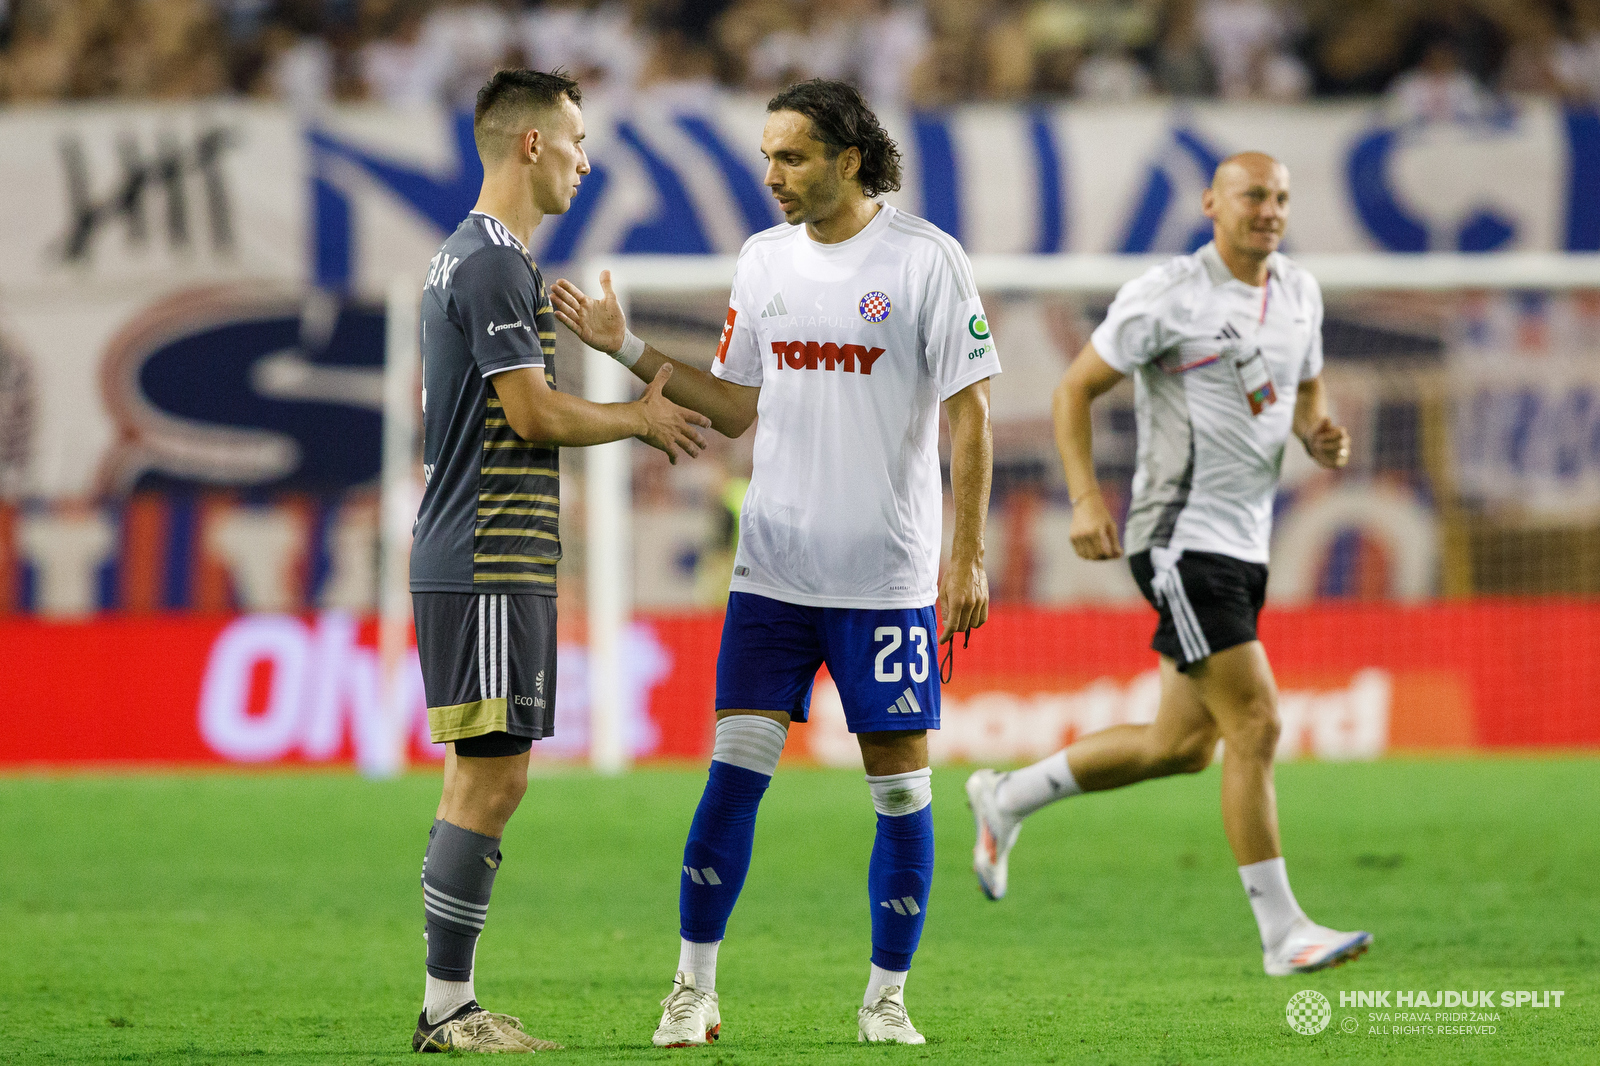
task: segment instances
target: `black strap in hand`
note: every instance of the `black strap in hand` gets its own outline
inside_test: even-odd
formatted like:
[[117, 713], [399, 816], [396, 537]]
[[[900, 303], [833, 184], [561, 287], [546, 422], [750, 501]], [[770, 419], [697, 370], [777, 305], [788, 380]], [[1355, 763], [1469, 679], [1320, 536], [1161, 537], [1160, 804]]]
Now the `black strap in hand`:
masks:
[[[954, 645], [954, 634], [952, 634], [947, 650], [940, 664], [940, 679], [942, 684], [949, 684], [953, 676]], [[967, 647], [970, 640], [970, 628], [962, 631], [963, 639], [963, 650]]]

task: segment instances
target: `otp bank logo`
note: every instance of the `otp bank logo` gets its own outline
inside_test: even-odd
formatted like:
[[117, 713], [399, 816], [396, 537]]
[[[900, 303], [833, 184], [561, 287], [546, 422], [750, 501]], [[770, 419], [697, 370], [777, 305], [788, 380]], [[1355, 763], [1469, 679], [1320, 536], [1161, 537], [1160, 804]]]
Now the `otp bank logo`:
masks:
[[868, 348], [863, 345], [792, 341], [773, 341], [770, 346], [776, 358], [776, 368], [781, 370], [786, 367], [797, 370], [839, 370], [870, 375], [874, 364], [886, 350], [880, 347]]

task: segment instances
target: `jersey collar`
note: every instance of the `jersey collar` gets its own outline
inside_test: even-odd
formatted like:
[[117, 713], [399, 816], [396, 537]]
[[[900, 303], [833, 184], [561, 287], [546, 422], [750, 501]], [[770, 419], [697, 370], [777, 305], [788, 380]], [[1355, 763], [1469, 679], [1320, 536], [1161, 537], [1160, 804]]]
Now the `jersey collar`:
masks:
[[856, 234], [841, 242], [826, 244], [813, 240], [805, 229], [804, 224], [800, 224], [801, 237], [811, 248], [826, 256], [843, 256], [853, 249], [872, 242], [887, 225], [891, 216], [895, 210], [891, 205], [882, 204], [872, 219]]
[[485, 220], [488, 225], [491, 238], [500, 243], [507, 243], [526, 257], [529, 253], [527, 248], [503, 222], [484, 211], [474, 210], [469, 213], [469, 217], [476, 216]]
[[[1251, 289], [1258, 289], [1258, 286], [1250, 286], [1236, 278], [1222, 259], [1213, 239], [1201, 247], [1196, 254], [1205, 268], [1208, 276], [1213, 285], [1218, 286], [1234, 281]], [[1269, 277], [1279, 276], [1279, 252], [1273, 252], [1267, 259], [1267, 268]]]

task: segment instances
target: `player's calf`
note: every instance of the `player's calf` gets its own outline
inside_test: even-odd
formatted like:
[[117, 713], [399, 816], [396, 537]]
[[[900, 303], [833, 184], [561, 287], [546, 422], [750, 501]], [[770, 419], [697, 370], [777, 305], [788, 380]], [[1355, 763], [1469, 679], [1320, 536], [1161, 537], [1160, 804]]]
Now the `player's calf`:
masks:
[[[877, 815], [877, 830], [869, 867], [869, 895], [872, 902], [872, 963], [862, 1014], [892, 1009], [889, 1005], [879, 1008], [886, 995], [898, 1006], [899, 1016], [904, 1018], [903, 992], [925, 920], [934, 861], [934, 846], [931, 804], [931, 770], [924, 768], [904, 773], [867, 777]], [[873, 1036], [864, 1027], [862, 1039], [916, 1042], [905, 1036]], [[908, 1020], [905, 1028], [915, 1036]]]
[[680, 955], [673, 990], [663, 1002], [664, 1012], [652, 1041], [659, 1047], [681, 1047], [715, 1040], [721, 1025], [715, 989], [718, 950], [750, 865], [756, 817], [761, 799], [775, 772], [788, 731], [783, 724], [763, 715], [731, 713], [719, 719], [708, 781], [691, 824], [680, 873]]
[[1165, 776], [1198, 773], [1208, 768], [1212, 761], [1216, 748], [1218, 733], [1213, 729], [1193, 732], [1181, 738], [1161, 745], [1151, 756], [1153, 776]]
[[757, 810], [777, 766], [787, 731], [778, 721], [755, 714], [732, 714], [719, 719], [707, 784], [693, 819], [684, 851], [680, 877], [680, 915], [684, 942], [706, 944], [720, 941], [749, 869]]

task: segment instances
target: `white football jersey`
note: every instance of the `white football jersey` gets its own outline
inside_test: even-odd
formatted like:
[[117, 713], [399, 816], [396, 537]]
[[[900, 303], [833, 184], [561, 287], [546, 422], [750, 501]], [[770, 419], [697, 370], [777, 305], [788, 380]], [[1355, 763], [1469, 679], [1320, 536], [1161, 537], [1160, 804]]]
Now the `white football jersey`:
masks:
[[884, 204], [862, 232], [839, 244], [817, 244], [801, 226], [782, 225], [750, 237], [739, 254], [727, 322], [712, 373], [736, 384], [760, 387], [752, 480], [743, 507], [731, 589], [809, 606], [860, 608], [919, 608], [936, 602], [942, 514], [938, 442], [940, 402], [1001, 369], [967, 258], [957, 241], [926, 221]]
[[1323, 303], [1316, 279], [1281, 254], [1270, 256], [1267, 286], [1253, 287], [1232, 276], [1212, 243], [1192, 255], [1177, 257], [1123, 286], [1090, 342], [1104, 361], [1119, 372], [1136, 375], [1137, 464], [1125, 542], [1130, 553], [1156, 548], [1215, 552], [1250, 562], [1267, 563], [1273, 503], [1284, 448], [1291, 432], [1298, 385], [1321, 374]]

